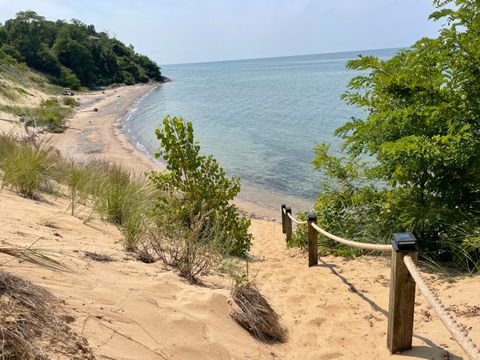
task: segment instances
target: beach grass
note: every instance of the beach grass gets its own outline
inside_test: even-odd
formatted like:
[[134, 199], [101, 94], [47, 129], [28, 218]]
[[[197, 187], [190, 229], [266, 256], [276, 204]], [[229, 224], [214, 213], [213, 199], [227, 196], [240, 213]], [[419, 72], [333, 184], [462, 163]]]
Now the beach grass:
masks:
[[57, 165], [59, 157], [54, 150], [42, 144], [32, 144], [25, 142], [20, 142], [16, 144], [12, 142], [12, 136], [7, 134], [6, 136], [0, 136], [0, 146], [2, 149], [0, 152], [0, 164], [2, 171], [2, 184], [13, 188], [23, 196], [30, 198], [36, 198], [40, 191], [47, 192], [53, 192], [56, 184], [55, 180], [59, 177]]
[[13, 133], [1, 133], [0, 138], [0, 177], [2, 185], [10, 188], [25, 197], [29, 198], [40, 199], [42, 192], [52, 193], [56, 192], [63, 193], [69, 200], [68, 212], [74, 216], [80, 216], [86, 212], [90, 212], [85, 221], [90, 219], [92, 212], [104, 220], [117, 225], [123, 234], [126, 248], [130, 250], [135, 249], [137, 240], [145, 231], [145, 225], [147, 217], [152, 216], [154, 201], [160, 193], [149, 183], [147, 178], [133, 173], [114, 163], [97, 161], [82, 164], [62, 158], [56, 150], [43, 143], [37, 144], [23, 140], [17, 139]]
[[78, 215], [82, 208], [87, 207], [94, 191], [96, 172], [92, 171], [91, 167], [82, 164], [78, 164], [71, 160], [64, 164], [63, 171], [65, 175], [63, 178], [68, 191], [68, 196], [70, 204], [68, 209], [72, 216]]
[[15, 105], [0, 105], [0, 111], [6, 112], [16, 116], [21, 115], [27, 119], [29, 126], [42, 126], [47, 127], [48, 131], [56, 133], [65, 131], [65, 126], [64, 119], [73, 113], [72, 105], [71, 103], [65, 106], [56, 98], [44, 100], [36, 107], [31, 107]]
[[145, 230], [146, 219], [152, 212], [158, 191], [150, 184], [146, 178], [133, 173], [114, 163], [97, 162], [99, 163], [90, 165], [96, 174], [97, 181], [93, 194], [94, 198], [93, 205], [94, 210], [104, 219], [118, 225], [123, 233], [126, 248], [129, 250], [135, 249], [136, 243]]

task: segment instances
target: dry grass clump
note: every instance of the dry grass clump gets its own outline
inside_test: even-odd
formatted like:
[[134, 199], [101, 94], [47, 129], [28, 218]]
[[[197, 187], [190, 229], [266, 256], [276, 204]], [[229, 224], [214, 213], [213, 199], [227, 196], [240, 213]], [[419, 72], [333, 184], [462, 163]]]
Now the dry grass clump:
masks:
[[250, 282], [241, 282], [236, 285], [232, 291], [232, 296], [238, 308], [232, 311], [231, 317], [239, 323], [244, 328], [260, 340], [266, 342], [277, 342], [284, 343], [287, 339], [287, 331], [280, 322], [280, 317], [270, 305], [267, 300], [260, 292], [254, 283]]
[[44, 289], [9, 273], [0, 271], [0, 358], [8, 360], [37, 360], [50, 359], [49, 354], [54, 355], [56, 359], [95, 359], [86, 340], [72, 332], [67, 322], [69, 318], [60, 312], [60, 307], [56, 298]]

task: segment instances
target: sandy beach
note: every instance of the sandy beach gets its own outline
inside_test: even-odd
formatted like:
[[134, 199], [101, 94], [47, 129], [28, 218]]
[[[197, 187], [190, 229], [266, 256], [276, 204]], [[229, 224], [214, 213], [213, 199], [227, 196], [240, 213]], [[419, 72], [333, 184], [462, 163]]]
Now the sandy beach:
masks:
[[[318, 266], [307, 268], [307, 254], [297, 249], [287, 249], [281, 227], [277, 222], [252, 219], [253, 247], [251, 253], [250, 276], [276, 309], [289, 332], [289, 338], [286, 344], [266, 344], [256, 341], [230, 317], [229, 279], [218, 276], [207, 282], [208, 286], [190, 285], [160, 263], [148, 264], [137, 261], [133, 255], [125, 252], [120, 243], [121, 235], [118, 229], [97, 219], [87, 224], [66, 212], [68, 201], [61, 197], [46, 196], [43, 202], [25, 199], [7, 189], [0, 192], [0, 243], [28, 246], [35, 241], [38, 246], [52, 251], [52, 255], [68, 267], [68, 271], [56, 271], [0, 256], [0, 263], [8, 262], [5, 269], [44, 287], [60, 298], [73, 317], [72, 328], [86, 337], [97, 359], [327, 359], [462, 359], [466, 356], [417, 290], [416, 299], [413, 349], [400, 355], [390, 355], [386, 346], [386, 337], [390, 271], [389, 258], [368, 256], [351, 260], [330, 256], [321, 258]], [[95, 158], [116, 161], [138, 172], [160, 169], [160, 165], [136, 149], [122, 131], [121, 122], [135, 102], [152, 89], [154, 85], [138, 85], [79, 95], [81, 106], [68, 123], [70, 128], [63, 134], [51, 135], [51, 143], [66, 156], [81, 161]], [[478, 322], [480, 297], [478, 277], [447, 277], [424, 273], [445, 304], [466, 327], [473, 339], [480, 339]], [[261, 207], [239, 201], [239, 207], [251, 214], [268, 217], [279, 217], [276, 213], [265, 213]], [[85, 252], [97, 252], [111, 256], [112, 262], [97, 262], [85, 256]]]

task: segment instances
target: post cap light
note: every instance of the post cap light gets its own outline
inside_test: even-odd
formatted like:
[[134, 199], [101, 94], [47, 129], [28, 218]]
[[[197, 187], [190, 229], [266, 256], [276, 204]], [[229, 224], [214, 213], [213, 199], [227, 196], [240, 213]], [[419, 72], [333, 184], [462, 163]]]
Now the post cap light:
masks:
[[393, 235], [392, 244], [396, 252], [403, 252], [418, 251], [417, 241], [415, 237], [412, 233], [394, 233]]
[[311, 221], [316, 221], [317, 219], [317, 213], [315, 212], [308, 212], [307, 215], [307, 219]]

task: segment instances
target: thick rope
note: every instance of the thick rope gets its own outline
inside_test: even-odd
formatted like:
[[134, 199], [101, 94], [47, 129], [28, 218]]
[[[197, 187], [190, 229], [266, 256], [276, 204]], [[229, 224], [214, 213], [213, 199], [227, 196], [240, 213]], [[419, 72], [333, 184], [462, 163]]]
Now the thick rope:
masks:
[[292, 217], [293, 216], [289, 213], [287, 213], [288, 216], [292, 221], [293, 222], [296, 224], [302, 225], [300, 224], [305, 224], [308, 222], [306, 221], [300, 221]]
[[282, 208], [283, 214], [286, 214], [286, 208], [284, 207]]
[[461, 327], [447, 310], [438, 298], [428, 286], [423, 279], [417, 267], [409, 255], [403, 257], [404, 262], [412, 277], [420, 289], [422, 293], [428, 302], [433, 308], [443, 323], [453, 336], [457, 342], [472, 360], [480, 360], [480, 351], [478, 348], [468, 336], [468, 332]]
[[330, 239], [351, 247], [374, 251], [388, 252], [392, 252], [392, 245], [387, 245], [367, 243], [363, 243], [349, 240], [341, 238], [326, 231], [317, 226], [315, 223], [311, 223], [312, 227], [316, 229], [320, 233]]

